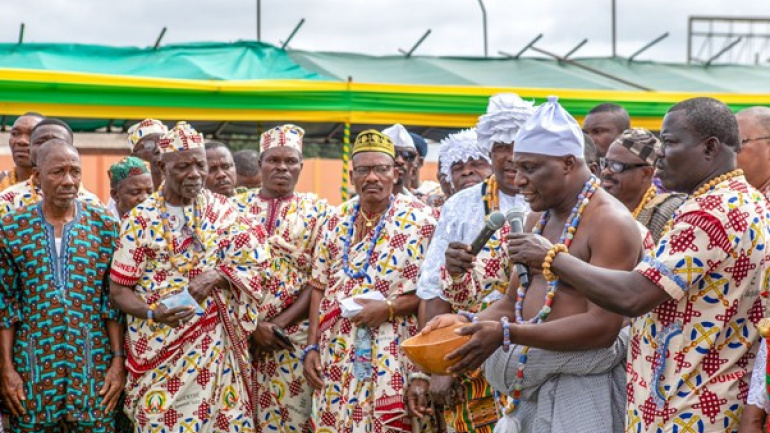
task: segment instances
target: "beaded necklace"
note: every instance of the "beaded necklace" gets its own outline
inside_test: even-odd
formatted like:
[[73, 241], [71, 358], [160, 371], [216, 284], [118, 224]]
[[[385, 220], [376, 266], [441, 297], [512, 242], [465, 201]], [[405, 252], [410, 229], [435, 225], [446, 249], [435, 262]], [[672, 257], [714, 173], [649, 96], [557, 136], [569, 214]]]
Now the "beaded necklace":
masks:
[[360, 270], [354, 272], [350, 267], [349, 258], [349, 253], [354, 233], [354, 229], [357, 217], [360, 210], [360, 200], [355, 204], [351, 221], [349, 226], [347, 235], [343, 241], [343, 252], [342, 256], [343, 270], [346, 275], [351, 278], [363, 278], [367, 276], [367, 271], [370, 265], [370, 261], [377, 241], [385, 223], [386, 218], [394, 202], [394, 195], [391, 195], [388, 207], [381, 216], [372, 236], [366, 255], [366, 259]]
[[486, 179], [483, 183], [482, 192], [485, 209], [485, 214], [488, 215], [495, 211], [499, 209], [499, 190], [495, 175], [491, 175], [490, 177]]
[[[741, 169], [737, 169], [714, 178], [700, 187], [683, 202], [683, 204], [692, 199], [711, 191], [713, 189], [719, 184], [726, 181], [742, 175], [744, 174]], [[671, 229], [681, 209], [682, 205], [675, 211], [673, 216], [668, 220], [661, 234], [661, 237], [665, 236]]]
[[[184, 265], [180, 265], [176, 252], [172, 231], [169, 225], [168, 220], [170, 216], [167, 210], [165, 197], [162, 188], [158, 193], [159, 208], [164, 238], [170, 251], [169, 254], [169, 259], [172, 265], [180, 272], [189, 276], [190, 271], [196, 268], [200, 258], [193, 247], [191, 260]], [[203, 243], [202, 230], [201, 226], [202, 220], [197, 198], [193, 203], [193, 219], [192, 223], [194, 231], [193, 239], [193, 243], [198, 242]], [[188, 221], [185, 215], [185, 226]]]
[[657, 188], [653, 185], [648, 188], [648, 189], [635, 209], [632, 214], [634, 219], [637, 219], [639, 215], [646, 205], [656, 196], [657, 192]]
[[[559, 243], [569, 247], [579, 224], [583, 213], [599, 186], [599, 181], [594, 175], [585, 184], [567, 221], [562, 232]], [[520, 284], [517, 293], [517, 300], [515, 308], [516, 322], [523, 324], [533, 324], [540, 323], [546, 319], [550, 313], [552, 304], [558, 287], [559, 279], [557, 278], [548, 282], [548, 291], [545, 297], [545, 302], [543, 307], [532, 319], [524, 320], [521, 314], [527, 289]], [[509, 414], [516, 410], [520, 402], [523, 376], [529, 350], [529, 346], [525, 346], [522, 350], [519, 360], [512, 399], [506, 406], [505, 413]], [[546, 211], [532, 232], [540, 236], [550, 217], [550, 211]]]

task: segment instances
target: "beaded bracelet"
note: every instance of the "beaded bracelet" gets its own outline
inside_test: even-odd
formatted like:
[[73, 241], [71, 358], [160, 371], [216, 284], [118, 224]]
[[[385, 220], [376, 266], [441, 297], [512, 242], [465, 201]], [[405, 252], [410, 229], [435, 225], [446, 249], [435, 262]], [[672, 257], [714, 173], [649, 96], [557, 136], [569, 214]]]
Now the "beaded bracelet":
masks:
[[409, 382], [411, 382], [415, 380], [423, 380], [427, 382], [430, 382], [430, 376], [424, 373], [420, 372], [416, 372], [409, 374], [408, 378]]
[[464, 317], [473, 323], [477, 323], [478, 321], [478, 317], [473, 313], [463, 310], [461, 310], [457, 312], [460, 316]]
[[504, 352], [508, 352], [511, 344], [510, 337], [510, 325], [508, 317], [504, 316], [500, 319], [503, 329], [503, 348]]
[[301, 361], [304, 365], [305, 360], [307, 356], [310, 351], [319, 351], [319, 346], [316, 344], [311, 344], [304, 348], [302, 352]]
[[547, 253], [545, 259], [542, 265], [542, 272], [543, 276], [547, 282], [551, 282], [558, 279], [551, 271], [551, 266], [556, 256], [560, 253], [568, 253], [568, 248], [563, 244], [555, 244]]

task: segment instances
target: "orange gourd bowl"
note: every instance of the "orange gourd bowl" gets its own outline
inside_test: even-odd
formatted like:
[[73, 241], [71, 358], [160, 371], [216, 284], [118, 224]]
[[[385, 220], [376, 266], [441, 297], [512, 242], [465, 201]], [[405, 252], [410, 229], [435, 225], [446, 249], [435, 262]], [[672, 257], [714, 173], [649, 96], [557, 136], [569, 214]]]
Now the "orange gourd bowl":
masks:
[[424, 372], [431, 374], [447, 375], [447, 369], [453, 364], [458, 361], [457, 359], [449, 361], [443, 359], [447, 354], [458, 348], [470, 340], [470, 336], [461, 336], [456, 334], [454, 330], [469, 325], [465, 322], [433, 331], [426, 335], [419, 334], [404, 341], [401, 346], [406, 356]]

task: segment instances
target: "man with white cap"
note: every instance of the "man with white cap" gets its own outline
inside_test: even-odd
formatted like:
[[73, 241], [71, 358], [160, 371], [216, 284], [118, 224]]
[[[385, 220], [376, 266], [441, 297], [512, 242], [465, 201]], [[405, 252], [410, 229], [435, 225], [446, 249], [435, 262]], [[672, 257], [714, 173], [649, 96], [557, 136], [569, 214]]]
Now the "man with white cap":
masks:
[[[547, 263], [550, 274], [592, 302], [632, 318], [628, 368], [627, 431], [652, 433], [665, 431], [736, 432], [748, 391], [748, 377], [757, 349], [757, 324], [766, 313], [768, 234], [766, 203], [760, 192], [750, 186], [741, 170], [736, 170], [736, 152], [740, 150], [739, 126], [730, 108], [717, 99], [700, 97], [683, 101], [670, 108], [663, 120], [656, 167], [665, 189], [687, 193], [688, 197], [668, 222], [657, 245], [632, 271], [612, 271], [584, 261], [540, 236], [525, 234], [512, 237], [513, 257], [524, 264]], [[613, 237], [620, 237], [624, 232], [607, 227]]]
[[229, 199], [204, 189], [207, 166], [203, 137], [187, 124], [181, 121], [157, 142], [162, 156], [158, 162], [166, 177], [163, 187], [134, 209], [123, 219], [120, 236], [110, 272], [110, 300], [127, 315], [126, 363], [129, 374], [126, 390], [125, 411], [134, 422], [138, 433], [188, 430], [205, 433], [220, 432], [253, 432], [255, 427], [252, 413], [253, 373], [248, 347], [249, 337], [256, 327], [268, 257], [265, 232], [260, 225], [249, 225]]
[[259, 167], [261, 171], [262, 188], [237, 195], [234, 200], [242, 213], [266, 228], [271, 255], [268, 277], [259, 311], [259, 320], [252, 338], [257, 350], [254, 361], [256, 373], [255, 390], [255, 420], [257, 433], [272, 431], [280, 433], [303, 432], [309, 429], [312, 389], [305, 379], [303, 373], [302, 354], [307, 342], [309, 300], [313, 288], [307, 285], [315, 258], [315, 251], [328, 206], [327, 202], [310, 193], [299, 193], [294, 191], [303, 167], [302, 152], [304, 129], [288, 124], [272, 128], [261, 135]]
[[[471, 313], [439, 316], [429, 323], [423, 332], [458, 323], [475, 322], [457, 333], [471, 336], [470, 341], [446, 357], [457, 361], [449, 371], [460, 372], [478, 368], [486, 359], [485, 374], [492, 386], [510, 396], [504, 417], [497, 425], [504, 432], [621, 432], [624, 426], [625, 392], [624, 368], [625, 344], [618, 334], [623, 324], [623, 317], [600, 308], [555, 278], [547, 265], [541, 270], [532, 266], [532, 287], [522, 287], [514, 275], [505, 297], [477, 315]], [[642, 240], [635, 221], [624, 206], [598, 187], [599, 181], [589, 170], [584, 159], [584, 139], [578, 124], [556, 101], [556, 97], [550, 97], [516, 135], [515, 165], [518, 170], [516, 184], [535, 212], [527, 221], [525, 232], [533, 231], [559, 245], [560, 251], [568, 250], [570, 254], [594, 265], [612, 269], [631, 270], [642, 254]], [[511, 257], [517, 251], [509, 246], [508, 252]]]
[[439, 169], [449, 181], [455, 193], [478, 184], [487, 179], [492, 173], [491, 161], [488, 153], [478, 145], [478, 139], [475, 129], [469, 129], [447, 136], [441, 143]]
[[419, 155], [412, 136], [405, 127], [400, 124], [395, 124], [383, 130], [382, 133], [389, 137], [393, 143], [395, 150], [395, 163], [399, 176], [394, 185], [394, 194], [404, 194], [410, 196], [414, 196], [410, 190], [410, 184], [413, 177]]
[[[505, 213], [517, 206], [527, 212], [529, 208], [514, 186], [515, 172], [513, 167], [514, 135], [533, 113], [532, 103], [524, 101], [516, 94], [500, 94], [491, 96], [487, 113], [479, 118], [476, 133], [465, 131], [451, 138], [459, 148], [454, 156], [448, 151], [447, 162], [442, 155], [442, 166], [448, 170], [459, 161], [492, 160], [492, 176], [480, 183], [456, 193], [445, 204], [418, 282], [418, 295], [421, 299], [421, 323], [439, 314], [467, 310], [477, 311], [502, 297], [511, 277], [511, 265], [507, 258], [503, 239], [509, 228], [506, 224], [495, 233], [475, 258], [468, 252], [469, 246], [484, 226], [487, 217], [496, 210]], [[432, 401], [446, 406], [445, 418], [454, 430], [462, 432], [481, 433], [491, 431], [497, 416], [469, 421], [469, 414], [473, 406], [494, 407], [496, 403], [492, 391], [483, 377], [462, 376], [460, 382], [449, 376], [435, 376], [430, 379]], [[414, 382], [413, 393], [421, 393], [420, 385], [427, 386], [427, 382]], [[461, 185], [462, 175], [452, 179], [455, 188]], [[472, 396], [466, 402], [461, 396]]]

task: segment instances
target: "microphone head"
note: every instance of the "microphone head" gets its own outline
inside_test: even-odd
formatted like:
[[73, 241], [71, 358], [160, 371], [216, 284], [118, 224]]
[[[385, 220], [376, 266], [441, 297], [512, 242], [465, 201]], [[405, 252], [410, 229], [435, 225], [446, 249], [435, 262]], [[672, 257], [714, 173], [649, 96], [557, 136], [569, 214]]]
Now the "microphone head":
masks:
[[502, 213], [498, 211], [495, 211], [490, 214], [487, 219], [486, 224], [487, 227], [492, 230], [498, 230], [504, 225], [506, 220]]
[[518, 220], [522, 222], [522, 225], [526, 217], [526, 209], [520, 205], [516, 205], [511, 209], [507, 212], [505, 217], [509, 224], [514, 220]]

